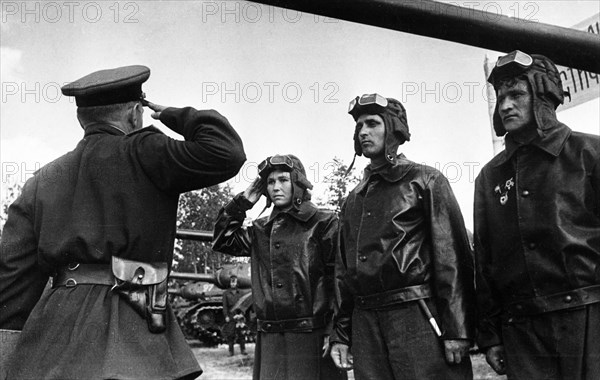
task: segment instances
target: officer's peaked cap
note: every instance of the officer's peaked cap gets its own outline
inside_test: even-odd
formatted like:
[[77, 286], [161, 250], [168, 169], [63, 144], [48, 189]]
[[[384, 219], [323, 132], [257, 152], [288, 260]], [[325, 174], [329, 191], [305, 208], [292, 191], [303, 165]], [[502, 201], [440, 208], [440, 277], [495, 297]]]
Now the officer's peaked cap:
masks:
[[77, 106], [82, 107], [98, 106], [129, 102], [143, 98], [142, 85], [150, 76], [150, 68], [140, 65], [131, 65], [117, 68], [97, 71], [83, 77], [62, 87], [61, 90], [65, 96], [75, 96]]

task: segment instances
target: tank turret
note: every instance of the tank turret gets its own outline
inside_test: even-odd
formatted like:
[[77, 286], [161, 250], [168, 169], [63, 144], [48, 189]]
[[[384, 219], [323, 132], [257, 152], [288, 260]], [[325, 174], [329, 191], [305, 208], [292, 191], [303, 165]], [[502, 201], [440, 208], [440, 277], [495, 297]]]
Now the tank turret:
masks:
[[175, 279], [187, 280], [210, 283], [215, 285], [221, 289], [228, 289], [231, 275], [235, 275], [238, 279], [238, 287], [245, 289], [251, 288], [251, 284], [250, 263], [238, 263], [236, 264], [227, 264], [212, 274], [185, 273], [179, 272], [173, 272], [170, 274], [170, 278]]
[[[253, 301], [251, 289], [250, 263], [236, 263], [224, 265], [213, 273], [193, 273], [171, 272], [169, 276], [170, 280], [177, 280], [177, 284], [172, 282], [169, 292], [173, 309], [184, 334], [189, 339], [197, 339], [210, 346], [215, 346], [224, 342], [223, 331], [225, 324], [225, 318], [222, 305], [224, 292], [229, 287], [231, 275], [235, 275], [238, 279], [238, 287], [244, 293], [237, 306], [241, 309], [245, 316], [251, 331], [255, 332], [256, 319], [253, 307]], [[212, 241], [212, 231], [202, 231], [179, 230], [176, 235], [178, 238], [201, 241]], [[248, 341], [253, 341], [256, 334], [252, 333], [248, 336]]]

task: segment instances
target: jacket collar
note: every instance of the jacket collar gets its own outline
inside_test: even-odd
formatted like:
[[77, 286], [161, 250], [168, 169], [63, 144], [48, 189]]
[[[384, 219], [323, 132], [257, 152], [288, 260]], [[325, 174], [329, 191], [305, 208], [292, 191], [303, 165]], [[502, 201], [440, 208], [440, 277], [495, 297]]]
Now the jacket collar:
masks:
[[94, 123], [86, 125], [85, 128], [84, 137], [96, 134], [124, 135], [126, 134], [116, 127], [108, 123], [103, 122], [101, 123]]
[[404, 154], [401, 154], [396, 157], [396, 161], [392, 164], [390, 163], [378, 168], [373, 169], [370, 164], [364, 169], [363, 178], [360, 183], [356, 186], [355, 191], [357, 192], [361, 192], [365, 189], [371, 178], [379, 176], [388, 182], [393, 183], [398, 181], [404, 177], [413, 167], [415, 163], [407, 159]]
[[294, 207], [286, 211], [280, 209], [275, 206], [268, 219], [267, 224], [271, 223], [278, 215], [282, 213], [286, 213], [289, 215], [302, 222], [306, 222], [317, 212], [318, 208], [312, 202], [308, 201], [304, 201], [297, 209]]
[[152, 131], [157, 133], [164, 134], [161, 130], [156, 127], [152, 125], [138, 129], [138, 130], [126, 134], [115, 126], [114, 126], [109, 123], [101, 122], [103, 123], [96, 123], [88, 124], [85, 128], [84, 137], [95, 134], [125, 135], [129, 136], [148, 131]]
[[545, 135], [537, 137], [529, 143], [523, 144], [518, 142], [512, 137], [510, 133], [506, 135], [505, 142], [505, 150], [499, 154], [499, 161], [493, 166], [499, 166], [510, 160], [518, 148], [525, 145], [532, 145], [542, 150], [555, 157], [559, 155], [572, 132], [570, 128], [560, 122], [556, 127], [546, 131]]

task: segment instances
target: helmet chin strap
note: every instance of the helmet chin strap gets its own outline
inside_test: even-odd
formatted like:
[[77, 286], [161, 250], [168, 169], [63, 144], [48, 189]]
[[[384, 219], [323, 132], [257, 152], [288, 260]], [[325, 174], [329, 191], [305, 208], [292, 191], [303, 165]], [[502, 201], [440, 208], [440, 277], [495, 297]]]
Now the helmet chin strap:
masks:
[[350, 165], [344, 174], [344, 178], [345, 176], [346, 178], [351, 171], [355, 163], [356, 158], [357, 154], [355, 153], [353, 157], [353, 159]]

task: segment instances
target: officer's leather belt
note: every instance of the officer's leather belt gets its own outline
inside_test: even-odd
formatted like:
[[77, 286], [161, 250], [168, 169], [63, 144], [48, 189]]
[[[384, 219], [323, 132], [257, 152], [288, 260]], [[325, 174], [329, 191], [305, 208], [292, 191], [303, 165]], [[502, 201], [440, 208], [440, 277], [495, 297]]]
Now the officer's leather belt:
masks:
[[308, 331], [325, 327], [327, 323], [327, 316], [317, 316], [315, 317], [310, 317], [293, 319], [283, 320], [257, 320], [257, 327], [259, 331], [269, 333], [292, 332]]
[[374, 309], [407, 302], [431, 297], [431, 292], [428, 284], [423, 284], [421, 285], [417, 285], [370, 295], [366, 296], [357, 296], [355, 299], [355, 306], [361, 309]]
[[545, 296], [536, 297], [511, 303], [504, 306], [505, 311], [512, 316], [523, 316], [539, 314], [582, 306], [589, 304], [600, 302], [600, 285], [596, 285]]
[[109, 264], [83, 264], [75, 263], [65, 267], [59, 268], [53, 279], [52, 287], [54, 288], [62, 286], [68, 287], [72, 287], [83, 284], [107, 285], [111, 286], [115, 285], [115, 278]]

